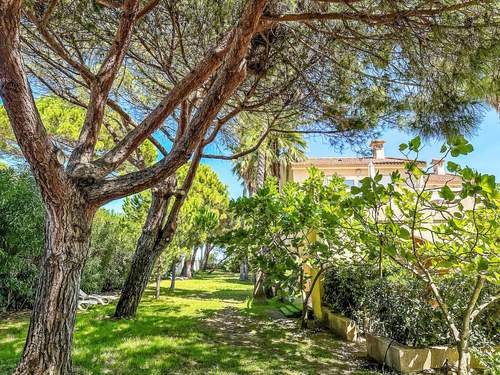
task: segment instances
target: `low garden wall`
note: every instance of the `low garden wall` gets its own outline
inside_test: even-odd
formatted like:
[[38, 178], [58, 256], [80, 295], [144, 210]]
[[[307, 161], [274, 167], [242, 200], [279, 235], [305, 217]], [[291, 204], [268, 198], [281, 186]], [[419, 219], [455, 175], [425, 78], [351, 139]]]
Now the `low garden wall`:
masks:
[[[397, 371], [403, 373], [415, 373], [433, 369], [440, 369], [446, 366], [457, 366], [458, 362], [458, 352], [456, 348], [445, 346], [434, 346], [419, 348], [401, 344], [390, 338], [366, 333], [365, 336], [368, 357]], [[323, 322], [336, 336], [350, 342], [357, 341], [360, 335], [356, 322], [340, 314], [332, 312], [328, 307], [322, 306], [322, 312]], [[471, 364], [471, 368], [482, 368], [479, 361], [472, 355]]]
[[[400, 344], [389, 338], [366, 334], [367, 353], [369, 357], [381, 364], [384, 364], [402, 373], [408, 373], [421, 372], [425, 370], [436, 369], [440, 369], [446, 366], [455, 367], [458, 365], [458, 353], [457, 348], [445, 346], [432, 346], [424, 348], [416, 348]], [[478, 359], [472, 353], [470, 363], [470, 367], [474, 369], [483, 368]]]
[[323, 306], [322, 309], [322, 314], [323, 320], [328, 328], [337, 336], [347, 341], [357, 341], [358, 337], [358, 329], [356, 324], [354, 320], [349, 319], [339, 314], [337, 314], [328, 309], [327, 307]]
[[[453, 345], [453, 338], [431, 292], [422, 281], [396, 268], [384, 267], [384, 278], [379, 277], [377, 267], [371, 264], [354, 264], [346, 262], [325, 273], [322, 285], [322, 319], [335, 335], [349, 341], [356, 340], [362, 333], [366, 335], [368, 355], [376, 361], [403, 373], [413, 373], [433, 369], [439, 369], [446, 366], [455, 367], [458, 361], [458, 351]], [[487, 354], [492, 350], [498, 352], [497, 346], [500, 341], [500, 324], [493, 313], [482, 313], [474, 322], [473, 333], [470, 338], [469, 345], [485, 352], [480, 358], [492, 373], [498, 368], [497, 354]], [[463, 311], [469, 301], [465, 298], [470, 294], [471, 280], [462, 275], [453, 275], [439, 280], [443, 296], [455, 312]], [[471, 354], [470, 368], [481, 368], [479, 358]], [[490, 290], [491, 295], [495, 290]]]

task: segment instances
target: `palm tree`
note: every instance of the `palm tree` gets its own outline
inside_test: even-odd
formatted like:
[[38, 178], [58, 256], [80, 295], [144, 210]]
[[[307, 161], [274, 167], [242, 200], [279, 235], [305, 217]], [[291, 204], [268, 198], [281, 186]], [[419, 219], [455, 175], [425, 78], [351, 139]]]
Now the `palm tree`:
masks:
[[[301, 134], [290, 131], [292, 123], [282, 123], [275, 126], [276, 129], [283, 130], [270, 132], [257, 150], [234, 161], [233, 171], [243, 183], [244, 191], [250, 196], [262, 185], [268, 176], [272, 176], [281, 181], [281, 171], [287, 167], [290, 163], [304, 160], [305, 156], [306, 142]], [[236, 135], [239, 146], [234, 151], [239, 152], [249, 148], [256, 144], [261, 135], [264, 131], [263, 120], [257, 116], [247, 114], [238, 120], [244, 124], [240, 133]]]
[[[290, 163], [303, 160], [305, 156], [306, 143], [301, 134], [287, 131], [291, 128], [292, 123], [282, 123], [275, 126], [279, 129], [286, 130], [283, 132], [270, 132], [257, 150], [234, 161], [233, 171], [243, 183], [244, 189], [244, 194], [253, 195], [258, 188], [262, 187], [266, 178], [270, 176], [277, 178], [280, 184], [282, 181], [281, 173]], [[238, 120], [244, 124], [249, 126], [242, 126], [243, 130], [237, 135], [239, 147], [234, 151], [238, 152], [247, 149], [256, 144], [262, 133], [264, 128], [262, 119], [257, 116], [247, 114]], [[265, 298], [264, 286], [263, 283], [265, 276], [259, 269], [256, 274], [256, 280], [254, 290], [254, 298]], [[246, 256], [240, 267], [240, 280], [248, 280], [248, 262]]]

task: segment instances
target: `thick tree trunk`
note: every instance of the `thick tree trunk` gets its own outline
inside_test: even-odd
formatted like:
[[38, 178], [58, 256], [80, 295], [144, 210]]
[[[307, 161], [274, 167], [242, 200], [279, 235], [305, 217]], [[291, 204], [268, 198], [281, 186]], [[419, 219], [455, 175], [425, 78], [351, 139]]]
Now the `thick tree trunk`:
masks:
[[152, 200], [146, 221], [136, 247], [136, 251], [133, 257], [131, 267], [125, 283], [122, 289], [121, 295], [114, 314], [114, 318], [130, 318], [135, 316], [140, 301], [152, 274], [153, 268], [164, 247], [160, 240], [163, 221], [166, 215], [166, 211], [171, 192], [173, 188], [174, 181], [172, 179], [165, 182], [165, 184], [156, 188], [152, 192]]
[[44, 255], [27, 338], [22, 356], [13, 374], [71, 374], [71, 361], [72, 339], [82, 270], [89, 250], [91, 223], [94, 210], [85, 209], [84, 202], [59, 202], [58, 208], [47, 204], [46, 214]]

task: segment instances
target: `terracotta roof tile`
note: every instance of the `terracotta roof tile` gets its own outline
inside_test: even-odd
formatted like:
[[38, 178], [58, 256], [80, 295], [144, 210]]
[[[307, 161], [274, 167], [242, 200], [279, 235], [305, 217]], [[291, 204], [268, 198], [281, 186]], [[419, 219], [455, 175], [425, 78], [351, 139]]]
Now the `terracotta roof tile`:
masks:
[[[387, 164], [398, 165], [402, 165], [408, 160], [400, 158], [387, 157], [382, 159], [378, 159], [366, 157], [324, 157], [322, 158], [310, 158], [304, 161], [300, 162], [292, 163], [292, 167], [303, 168], [312, 166], [323, 167], [350, 166], [361, 166], [363, 165], [368, 166], [369, 163], [372, 162], [376, 165]], [[425, 166], [426, 163], [422, 161], [417, 161]]]
[[442, 175], [434, 174], [430, 174], [427, 183], [429, 185], [458, 185], [458, 186], [462, 184], [462, 180], [460, 176], [457, 176], [449, 174]]

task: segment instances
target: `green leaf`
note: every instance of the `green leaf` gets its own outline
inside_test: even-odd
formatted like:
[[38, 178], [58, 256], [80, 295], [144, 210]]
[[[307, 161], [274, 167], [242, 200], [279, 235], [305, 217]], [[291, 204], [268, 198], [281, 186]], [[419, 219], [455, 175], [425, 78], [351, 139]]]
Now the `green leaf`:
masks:
[[454, 193], [450, 188], [450, 187], [446, 185], [442, 187], [439, 193], [439, 196], [447, 201], [451, 201], [455, 198], [455, 194]]
[[456, 172], [460, 170], [460, 166], [457, 164], [451, 161], [450, 160], [447, 164], [447, 167], [448, 171], [452, 172]]
[[477, 267], [478, 271], [486, 271], [489, 267], [490, 263], [489, 262], [486, 258], [482, 257], [481, 257], [478, 262]]
[[418, 152], [421, 145], [421, 140], [420, 136], [417, 136], [409, 142], [409, 146], [410, 150], [414, 152]]
[[404, 227], [400, 227], [399, 230], [399, 234], [403, 239], [407, 239], [407, 240], [411, 238], [410, 232], [405, 228]]

